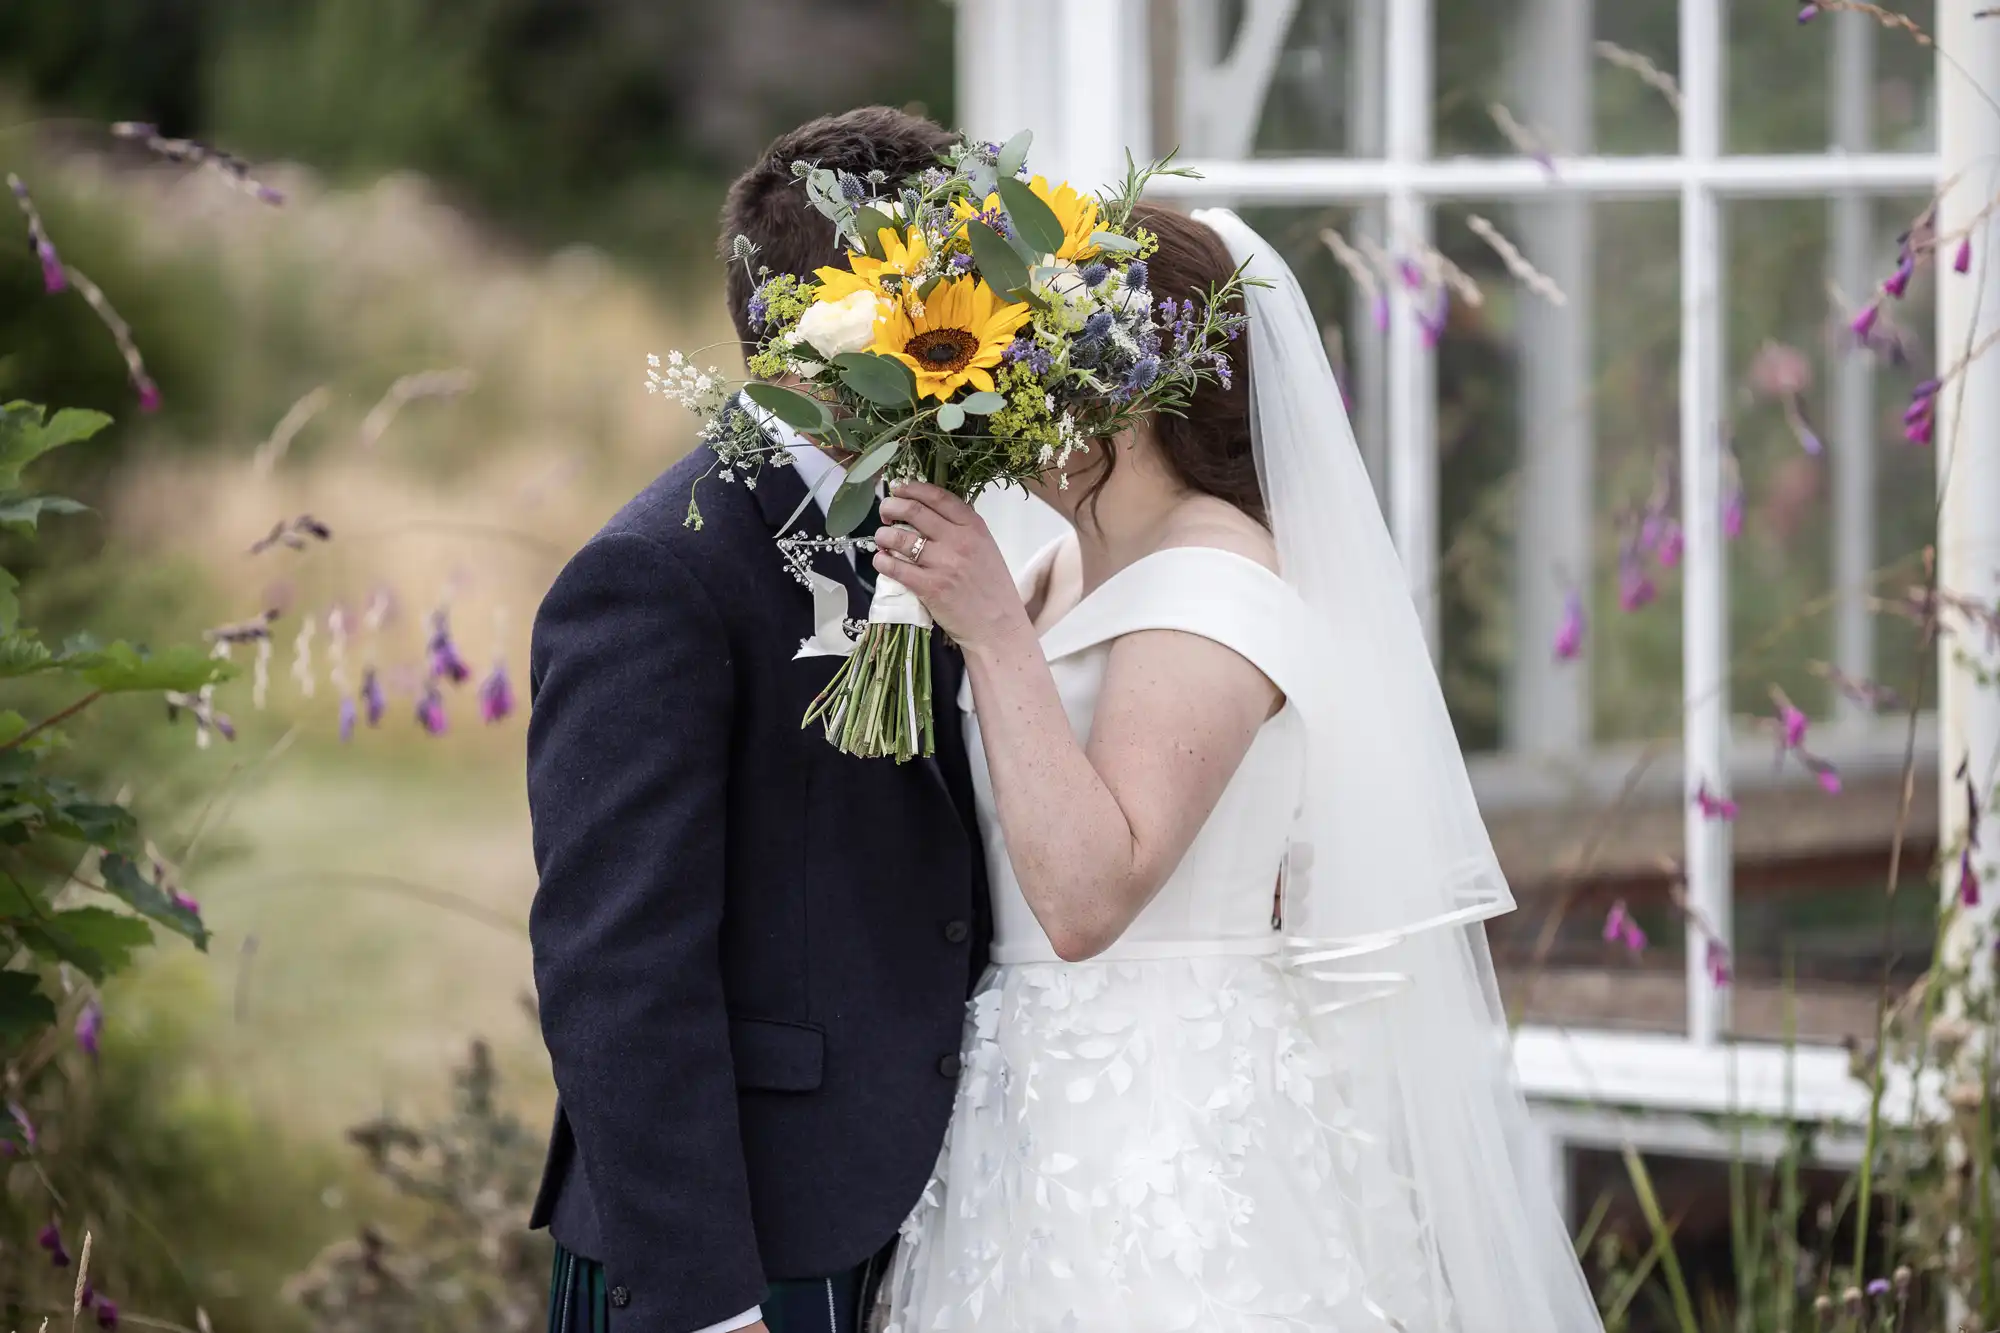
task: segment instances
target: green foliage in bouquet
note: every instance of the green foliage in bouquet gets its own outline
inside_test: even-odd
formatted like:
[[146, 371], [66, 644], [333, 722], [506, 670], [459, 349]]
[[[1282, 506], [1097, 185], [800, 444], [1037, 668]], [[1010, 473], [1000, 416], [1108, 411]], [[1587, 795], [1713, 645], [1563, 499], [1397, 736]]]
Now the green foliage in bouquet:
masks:
[[[844, 460], [846, 477], [828, 504], [826, 539], [781, 536], [779, 544], [802, 583], [815, 550], [871, 544], [855, 536], [883, 483], [923, 479], [971, 501], [988, 488], [1050, 477], [1065, 488], [1071, 459], [1158, 412], [1179, 413], [1202, 384], [1231, 378], [1228, 345], [1241, 331], [1241, 272], [1199, 299], [1155, 299], [1145, 264], [1157, 241], [1133, 219], [1146, 184], [1158, 174], [1189, 174], [1164, 160], [1143, 168], [1129, 161], [1124, 181], [1096, 196], [1025, 173], [1031, 136], [1024, 131], [1003, 145], [959, 142], [934, 166], [903, 182], [793, 163], [809, 205], [831, 221], [848, 254], [808, 277], [758, 268], [755, 245], [739, 236], [732, 254], [756, 282], [750, 312], [764, 335], [748, 366], [758, 381], [743, 388], [675, 353], [651, 372], [649, 387], [700, 415], [719, 478], [754, 485], [763, 467], [791, 461], [766, 426], [775, 420]], [[905, 760], [932, 752], [928, 613], [894, 579], [882, 579], [868, 623], [846, 644], [845, 663], [805, 717], [847, 753]], [[689, 523], [699, 526], [699, 507], [690, 499]]]

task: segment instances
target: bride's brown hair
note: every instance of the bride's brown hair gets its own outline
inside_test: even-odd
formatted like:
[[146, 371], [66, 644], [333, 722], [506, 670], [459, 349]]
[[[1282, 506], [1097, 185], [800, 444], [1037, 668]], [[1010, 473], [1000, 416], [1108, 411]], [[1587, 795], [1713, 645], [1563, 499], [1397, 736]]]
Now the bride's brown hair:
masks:
[[[1178, 414], [1157, 412], [1150, 422], [1158, 453], [1175, 478], [1187, 488], [1226, 501], [1262, 523], [1269, 523], [1253, 454], [1249, 391], [1253, 332], [1247, 329], [1229, 348], [1231, 381], [1227, 388], [1212, 380], [1198, 388]], [[1134, 210], [1132, 221], [1158, 238], [1158, 249], [1146, 260], [1150, 288], [1156, 300], [1200, 300], [1227, 281], [1236, 267], [1225, 244], [1213, 230], [1178, 210], [1143, 201]], [[1116, 466], [1115, 450], [1102, 449], [1102, 462], [1088, 483], [1085, 501], [1091, 505]], [[1240, 300], [1230, 306], [1240, 312]]]

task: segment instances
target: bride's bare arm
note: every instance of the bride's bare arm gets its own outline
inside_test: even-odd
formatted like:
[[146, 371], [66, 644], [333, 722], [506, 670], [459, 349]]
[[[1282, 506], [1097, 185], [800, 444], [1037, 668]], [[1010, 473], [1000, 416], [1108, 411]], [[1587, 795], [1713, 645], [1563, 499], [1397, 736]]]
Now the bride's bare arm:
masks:
[[1032, 625], [996, 546], [973, 510], [937, 488], [913, 486], [883, 504], [885, 521], [911, 523], [926, 539], [918, 566], [904, 562], [913, 534], [885, 529], [875, 567], [914, 590], [964, 650], [999, 815], [1012, 862], [1026, 898], [1060, 957], [1076, 961], [1100, 953], [1118, 939], [1171, 873], [1208, 817], [1279, 697], [1269, 679], [1236, 652], [1196, 635], [1153, 630], [1123, 637], [1113, 644], [1088, 744], [1080, 745], [1072, 733]]

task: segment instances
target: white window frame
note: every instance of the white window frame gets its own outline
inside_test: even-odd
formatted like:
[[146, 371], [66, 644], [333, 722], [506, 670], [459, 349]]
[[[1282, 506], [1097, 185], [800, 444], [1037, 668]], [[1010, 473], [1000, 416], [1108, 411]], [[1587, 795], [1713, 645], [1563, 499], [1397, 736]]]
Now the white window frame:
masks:
[[[2000, 120], [1945, 57], [1938, 60], [1941, 153], [1867, 152], [1866, 96], [1840, 98], [1833, 116], [1837, 145], [1820, 154], [1740, 155], [1723, 153], [1725, 0], [1679, 0], [1680, 148], [1676, 155], [1559, 157], [1550, 167], [1527, 158], [1439, 158], [1433, 154], [1433, 0], [1381, 0], [1372, 22], [1382, 41], [1382, 157], [1186, 160], [1202, 177], [1159, 181], [1157, 193], [1194, 205], [1356, 205], [1377, 208], [1398, 243], [1429, 240], [1435, 206], [1452, 200], [1678, 198], [1681, 218], [1681, 481], [1684, 525], [1683, 682], [1685, 721], [1680, 787], [1727, 786], [1732, 771], [1725, 542], [1721, 527], [1721, 440], [1725, 408], [1722, 207], [1727, 200], [1827, 197], [1836, 209], [1834, 260], [1857, 298], [1879, 274], [1865, 224], [1872, 196], [1930, 193], [1949, 172], [1983, 161], [1980, 189], [1955, 189], [1945, 201], [1945, 227], [1975, 214], [2000, 151]], [[960, 105], [966, 129], [998, 138], [1026, 125], [1037, 131], [1037, 163], [1078, 180], [1113, 179], [1126, 152], [1147, 153], [1150, 98], [1147, 0], [960, 0]], [[1619, 1103], [1657, 1111], [1685, 1103], [1691, 1086], [1734, 1087], [1744, 1057], [1769, 1076], [1775, 1048], [1728, 1042], [1728, 994], [1707, 981], [1702, 935], [1688, 927], [1686, 1036], [1677, 1039], [1525, 1030], [1519, 1040], [1524, 1079], [1552, 1107], [1615, 1084]], [[1411, 310], [1396, 312], [1387, 343], [1387, 516], [1421, 612], [1435, 642], [1438, 502], [1434, 365]], [[1965, 439], [1985, 443], [1976, 462], [1961, 461], [1940, 539], [1950, 585], [2000, 596], [2000, 556], [1979, 567], [1949, 539], [1958, 532], [1967, 550], [2000, 553], [2000, 375], [1972, 378], [1961, 405]], [[1853, 587], [1872, 562], [1872, 406], [1863, 376], [1845, 376], [1835, 409], [1836, 517], [1843, 530], [1835, 572]], [[1691, 903], [1732, 943], [1730, 825], [1701, 818], [1690, 802], [1683, 837]], [[1946, 662], [1937, 760], [1944, 785], [1973, 735], [1988, 761], [2000, 750], [2000, 705]], [[1990, 90], [2000, 87], [2000, 23], [1975, 24], [1966, 5], [1940, 4], [1939, 46]], [[1964, 346], [1975, 320], [2000, 323], [2000, 263], [1987, 264], [1982, 282], [1948, 284], [1939, 303], [1939, 347]], [[1852, 1111], [1843, 1054], [1804, 1050], [1786, 1060], [1830, 1119]], [[1245, 39], [1230, 64], [1269, 57], [1274, 24], [1280, 45], [1297, 0], [1246, 0]], [[1837, 80], [1868, 84], [1869, 19], [1834, 13]], [[1872, 637], [1858, 590], [1835, 632], [1842, 665], [1869, 675]], [[1850, 713], [1848, 740], [1870, 747]], [[1940, 473], [1951, 419], [1940, 418]], [[1180, 0], [1184, 18], [1208, 0]]]

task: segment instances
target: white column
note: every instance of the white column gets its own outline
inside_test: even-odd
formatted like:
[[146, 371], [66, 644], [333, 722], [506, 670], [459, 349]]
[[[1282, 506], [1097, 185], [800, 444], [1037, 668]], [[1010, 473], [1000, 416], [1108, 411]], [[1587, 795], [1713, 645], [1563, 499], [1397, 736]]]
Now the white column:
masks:
[[[1435, 410], [1436, 379], [1433, 352], [1424, 347], [1417, 309], [1408, 299], [1395, 301], [1388, 347], [1389, 524], [1433, 654], [1438, 650], [1438, 494]], [[1431, 204], [1412, 189], [1408, 169], [1430, 157], [1432, 138], [1432, 0], [1393, 0], [1388, 9], [1386, 32], [1386, 156], [1391, 184], [1386, 206], [1389, 248], [1404, 251], [1431, 244]]]
[[[2000, 597], [2000, 346], [1983, 351], [1940, 392], [1935, 438], [1940, 502], [1938, 579], [1942, 588], [1990, 606]], [[2000, 119], [1992, 105], [2000, 95], [2000, 22], [1976, 19], [1973, 5], [1940, 5], [1937, 29], [1941, 164], [1945, 180], [1957, 180], [1941, 201], [1939, 228], [1943, 236], [1964, 228], [2000, 190]], [[2000, 668], [2000, 655], [1977, 630], [1947, 639], [1940, 656], [1940, 775], [1945, 846], [1954, 845], [1963, 834], [1964, 800], [1954, 789], [1954, 770], [1968, 759], [1983, 803], [1989, 800], [2000, 766], [2000, 690], [1977, 679]], [[1938, 270], [1938, 362], [1954, 368], [1979, 344], [2000, 334], [2000, 223], [1990, 216], [1974, 227], [1972, 271], [1962, 275], [1950, 271], [1955, 242], [1942, 247]], [[1958, 913], [1944, 943], [1944, 965], [1969, 967], [1971, 993], [1982, 993], [1993, 985], [1992, 931], [1997, 894], [1987, 893], [1980, 908]], [[1947, 867], [1942, 888], [1948, 902], [1957, 887], [1956, 870]]]
[[[1508, 684], [1505, 742], [1511, 750], [1574, 755], [1589, 739], [1590, 702], [1588, 662], [1555, 662], [1551, 647], [1564, 616], [1567, 580], [1589, 597], [1592, 528], [1593, 422], [1591, 314], [1593, 250], [1592, 203], [1586, 196], [1566, 194], [1541, 202], [1523, 202], [1514, 210], [1526, 256], [1564, 290], [1569, 303], [1561, 309], [1521, 292], [1517, 339], [1520, 391], [1520, 470], [1515, 577], [1515, 649]], [[1547, 133], [1564, 156], [1588, 153], [1592, 140], [1593, 0], [1534, 0], [1522, 15], [1516, 75], [1519, 111], [1530, 126]]]
[[[1723, 252], [1721, 208], [1714, 191], [1696, 176], [1684, 184], [1681, 193], [1682, 304], [1680, 385], [1681, 475], [1685, 534], [1683, 632], [1685, 862], [1690, 903], [1726, 946], [1733, 942], [1730, 824], [1703, 818], [1691, 799], [1698, 783], [1720, 792], [1727, 784], [1728, 717], [1726, 552], [1721, 523], [1722, 365], [1725, 331], [1720, 293]], [[1689, 165], [1698, 169], [1720, 154], [1723, 107], [1723, 0], [1682, 0], [1680, 7], [1680, 75], [1683, 87], [1682, 152]], [[1688, 1036], [1696, 1044], [1713, 1043], [1729, 1029], [1728, 991], [1711, 983], [1706, 966], [1707, 938], [1690, 922], [1687, 932]]]
[[[1854, 678], [1874, 676], [1875, 628], [1864, 584], [1875, 564], [1875, 397], [1874, 358], [1865, 348], [1848, 347], [1829, 357], [1829, 418], [1827, 434], [1832, 463], [1833, 579], [1839, 598], [1835, 611], [1833, 661], [1837, 667]], [[1829, 102], [1835, 150], [1851, 154], [1865, 153], [1870, 148], [1876, 20], [1859, 12], [1838, 12], [1825, 17], [1835, 24]], [[1874, 196], [1849, 189], [1835, 196], [1830, 205], [1830, 278], [1850, 301], [1862, 299], [1876, 279]], [[1872, 713], [1857, 701], [1837, 695], [1837, 724], [1853, 730], [1864, 726]]]
[[1095, 190], [1123, 178], [1126, 149], [1142, 162], [1149, 154], [1146, 114], [1150, 56], [1143, 0], [1071, 0], [1062, 6], [1051, 40], [1044, 45], [1041, 59], [1057, 68], [1061, 82], [1063, 133], [1059, 162], [1041, 158], [1044, 169], [1060, 173], [1079, 187]]

